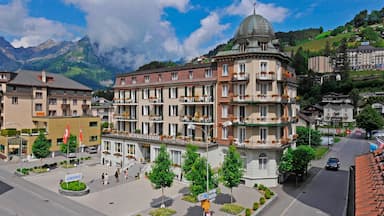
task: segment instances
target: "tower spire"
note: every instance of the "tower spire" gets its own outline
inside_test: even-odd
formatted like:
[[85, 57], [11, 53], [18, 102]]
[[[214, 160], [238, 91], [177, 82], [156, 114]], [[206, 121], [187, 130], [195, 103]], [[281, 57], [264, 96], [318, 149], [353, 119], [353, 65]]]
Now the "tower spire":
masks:
[[256, 14], [255, 10], [256, 12], [256, 0], [253, 4], [254, 8], [253, 13], [254, 16]]

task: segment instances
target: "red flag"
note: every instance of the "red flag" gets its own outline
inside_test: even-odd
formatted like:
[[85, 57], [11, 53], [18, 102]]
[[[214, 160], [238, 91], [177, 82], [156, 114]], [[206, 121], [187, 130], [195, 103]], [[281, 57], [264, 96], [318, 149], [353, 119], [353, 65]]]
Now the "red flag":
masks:
[[67, 144], [67, 142], [69, 138], [70, 134], [70, 129], [68, 124], [65, 130], [65, 132], [63, 138], [63, 143], [66, 144]]
[[80, 144], [83, 140], [83, 136], [82, 129], [81, 128], [79, 134], [79, 138]]

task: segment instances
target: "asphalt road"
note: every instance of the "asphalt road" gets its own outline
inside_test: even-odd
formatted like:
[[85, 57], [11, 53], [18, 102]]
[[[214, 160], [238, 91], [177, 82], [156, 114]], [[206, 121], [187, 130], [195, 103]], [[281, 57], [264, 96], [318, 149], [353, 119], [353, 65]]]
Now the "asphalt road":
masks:
[[[354, 160], [355, 156], [369, 152], [369, 146], [366, 140], [360, 139], [356, 137], [351, 137], [349, 138], [344, 138], [341, 142], [334, 145], [329, 153], [321, 160], [313, 161], [309, 176], [307, 180], [297, 186], [291, 183], [285, 184], [275, 188], [279, 195], [278, 200], [267, 209], [260, 215], [271, 216], [318, 216], [322, 215], [341, 216], [345, 215], [346, 200], [349, 174], [349, 167], [354, 164]], [[329, 171], [324, 169], [325, 164], [328, 157], [338, 157], [341, 162], [341, 168], [337, 171]]]
[[15, 176], [11, 173], [0, 168], [0, 216], [51, 216], [53, 215], [58, 216], [82, 216], [87, 215], [98, 216], [102, 216], [103, 214], [73, 201], [63, 196], [26, 181], [24, 179]]

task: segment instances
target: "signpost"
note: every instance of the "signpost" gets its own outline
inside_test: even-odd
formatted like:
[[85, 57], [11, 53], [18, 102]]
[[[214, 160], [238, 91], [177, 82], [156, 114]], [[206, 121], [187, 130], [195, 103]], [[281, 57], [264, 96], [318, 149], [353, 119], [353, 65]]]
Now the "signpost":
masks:
[[215, 199], [217, 195], [216, 190], [217, 189], [214, 189], [210, 190], [210, 191], [199, 194], [197, 198], [199, 202], [200, 201], [207, 200], [211, 200], [211, 201]]
[[80, 181], [82, 178], [82, 173], [76, 173], [74, 174], [69, 174], [65, 175], [64, 182], [69, 183], [67, 182]]

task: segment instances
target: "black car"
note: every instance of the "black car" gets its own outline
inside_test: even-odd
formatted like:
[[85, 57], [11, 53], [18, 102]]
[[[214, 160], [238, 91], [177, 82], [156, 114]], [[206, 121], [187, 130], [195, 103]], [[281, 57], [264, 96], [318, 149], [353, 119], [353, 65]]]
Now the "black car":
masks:
[[328, 158], [328, 160], [326, 164], [325, 168], [328, 169], [338, 170], [340, 167], [340, 162], [338, 158]]

